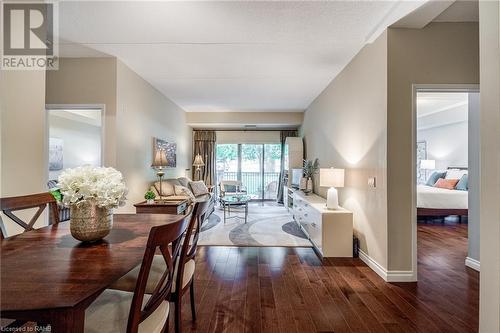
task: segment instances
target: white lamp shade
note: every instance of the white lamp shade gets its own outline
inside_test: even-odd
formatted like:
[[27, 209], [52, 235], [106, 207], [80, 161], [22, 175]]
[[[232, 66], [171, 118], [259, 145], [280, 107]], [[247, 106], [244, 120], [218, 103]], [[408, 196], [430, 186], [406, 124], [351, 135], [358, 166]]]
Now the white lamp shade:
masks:
[[320, 186], [325, 187], [344, 187], [344, 175], [345, 171], [344, 169], [330, 168], [323, 168], [321, 169], [320, 170]]
[[434, 170], [435, 168], [435, 160], [421, 160], [420, 164], [420, 168], [422, 169], [429, 170]]
[[167, 161], [166, 151], [163, 149], [157, 149], [156, 151], [152, 165], [152, 167], [162, 168], [163, 167], [167, 167], [168, 165], [168, 159]]
[[193, 164], [193, 166], [194, 166], [198, 167], [203, 166], [205, 165], [201, 155], [199, 154], [198, 153], [195, 157]]

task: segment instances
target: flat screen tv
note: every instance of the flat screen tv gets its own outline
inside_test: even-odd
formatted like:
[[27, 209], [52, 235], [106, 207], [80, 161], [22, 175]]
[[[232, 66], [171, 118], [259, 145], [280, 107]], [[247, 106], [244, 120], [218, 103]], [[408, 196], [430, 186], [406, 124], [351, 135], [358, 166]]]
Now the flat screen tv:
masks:
[[300, 181], [303, 175], [303, 171], [300, 167], [300, 169], [292, 169], [292, 171], [291, 186], [294, 188], [299, 188], [300, 184]]

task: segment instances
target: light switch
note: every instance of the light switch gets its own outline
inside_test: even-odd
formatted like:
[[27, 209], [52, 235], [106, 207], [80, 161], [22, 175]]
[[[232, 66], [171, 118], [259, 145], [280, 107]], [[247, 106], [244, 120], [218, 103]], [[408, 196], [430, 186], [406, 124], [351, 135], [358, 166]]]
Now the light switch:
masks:
[[372, 177], [368, 178], [368, 186], [371, 188], [376, 188], [376, 177]]

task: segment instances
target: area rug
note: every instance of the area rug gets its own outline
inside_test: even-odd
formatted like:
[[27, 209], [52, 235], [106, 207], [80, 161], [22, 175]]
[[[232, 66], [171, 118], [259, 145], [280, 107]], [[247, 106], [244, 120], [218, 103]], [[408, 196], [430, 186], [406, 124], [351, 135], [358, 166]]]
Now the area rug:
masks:
[[215, 211], [204, 224], [201, 230], [198, 245], [227, 246], [257, 246], [261, 247], [272, 246], [295, 247], [311, 247], [311, 243], [297, 225], [291, 214], [289, 214], [286, 208], [275, 203], [250, 203], [247, 224], [244, 220], [244, 211], [235, 212], [231, 209], [231, 217], [237, 216], [237, 218], [228, 219], [224, 225], [224, 213], [221, 207], [215, 207]]

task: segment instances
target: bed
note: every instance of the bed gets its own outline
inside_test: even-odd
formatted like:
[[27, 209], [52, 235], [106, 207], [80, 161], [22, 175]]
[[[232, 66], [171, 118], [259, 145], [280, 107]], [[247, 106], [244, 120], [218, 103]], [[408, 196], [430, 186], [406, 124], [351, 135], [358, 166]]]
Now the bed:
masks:
[[[417, 185], [417, 216], [420, 217], [426, 216], [439, 217], [443, 217], [451, 215], [466, 216], [468, 215], [468, 191], [443, 189], [425, 185]], [[464, 170], [467, 168], [461, 168], [451, 167], [447, 169], [459, 169]]]

